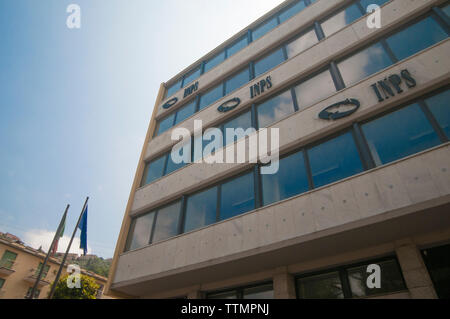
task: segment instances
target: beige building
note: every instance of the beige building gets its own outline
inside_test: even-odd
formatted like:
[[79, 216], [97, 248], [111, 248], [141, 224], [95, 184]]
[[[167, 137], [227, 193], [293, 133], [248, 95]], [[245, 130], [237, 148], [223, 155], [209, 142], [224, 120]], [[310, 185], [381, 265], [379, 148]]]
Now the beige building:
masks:
[[[32, 288], [36, 281], [39, 272], [46, 255], [42, 250], [38, 250], [25, 246], [20, 240], [16, 240], [6, 237], [0, 237], [0, 299], [22, 299], [29, 296]], [[37, 292], [35, 298], [46, 299], [50, 290], [61, 263], [60, 259], [50, 258], [46, 266], [42, 277], [38, 285]], [[107, 278], [103, 277], [91, 272], [81, 269], [81, 273], [92, 277], [100, 287], [98, 291], [97, 298], [102, 298]], [[62, 272], [62, 276], [67, 273], [67, 263]]]
[[[437, 0], [287, 0], [168, 81], [161, 85], [139, 162], [118, 240], [107, 287], [111, 294], [135, 298], [450, 298], [450, 90], [450, 8], [449, 1]], [[279, 170], [274, 174], [265, 173], [269, 166], [265, 160], [210, 164], [243, 142], [249, 144], [254, 137], [265, 142], [264, 128], [279, 130]], [[171, 136], [175, 128], [183, 128], [191, 134], [191, 148], [173, 148], [179, 141]], [[196, 120], [202, 120], [202, 129], [218, 128], [223, 136], [212, 130], [202, 138]], [[171, 151], [192, 159], [193, 163], [178, 164]], [[238, 132], [226, 137], [229, 128], [256, 129]], [[369, 4], [380, 5], [374, 13], [366, 14]]]

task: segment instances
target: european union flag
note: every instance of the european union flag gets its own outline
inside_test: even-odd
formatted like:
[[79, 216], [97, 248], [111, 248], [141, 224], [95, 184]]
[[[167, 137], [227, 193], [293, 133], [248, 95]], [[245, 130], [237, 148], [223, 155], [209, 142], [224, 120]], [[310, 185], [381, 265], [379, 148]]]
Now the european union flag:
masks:
[[88, 211], [88, 207], [86, 204], [86, 207], [83, 213], [80, 223], [78, 227], [81, 231], [80, 242], [80, 249], [84, 249], [83, 250], [85, 256], [87, 252], [87, 219]]

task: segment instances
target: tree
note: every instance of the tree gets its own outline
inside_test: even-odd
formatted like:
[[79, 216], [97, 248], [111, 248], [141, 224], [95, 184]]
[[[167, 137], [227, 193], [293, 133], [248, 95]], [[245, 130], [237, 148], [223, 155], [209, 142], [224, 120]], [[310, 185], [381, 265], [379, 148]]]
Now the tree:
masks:
[[95, 281], [94, 279], [86, 275], [80, 274], [80, 288], [69, 288], [67, 281], [69, 273], [61, 278], [57, 284], [53, 298], [54, 299], [96, 299], [97, 292], [100, 287]]

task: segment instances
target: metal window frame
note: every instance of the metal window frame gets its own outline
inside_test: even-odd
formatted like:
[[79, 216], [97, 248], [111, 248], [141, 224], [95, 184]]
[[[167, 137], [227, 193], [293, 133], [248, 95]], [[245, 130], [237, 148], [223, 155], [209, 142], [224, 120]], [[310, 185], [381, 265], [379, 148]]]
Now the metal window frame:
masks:
[[341, 282], [342, 292], [344, 296], [344, 299], [350, 299], [354, 298], [350, 285], [348, 278], [348, 269], [373, 264], [389, 261], [394, 261], [397, 266], [403, 283], [404, 289], [400, 290], [392, 291], [393, 292], [399, 292], [408, 289], [397, 257], [396, 255], [391, 253], [392, 254], [386, 254], [386, 256], [377, 258], [369, 258], [359, 262], [347, 264], [343, 264], [339, 266], [335, 267], [322, 269], [317, 271], [307, 272], [300, 274], [294, 275], [296, 295], [296, 299], [303, 299], [299, 297], [299, 279], [301, 279], [336, 272], [339, 274], [339, 278]]
[[263, 281], [255, 283], [244, 285], [234, 286], [227, 288], [216, 290], [214, 290], [203, 292], [205, 296], [206, 299], [209, 299], [209, 296], [214, 295], [234, 292], [236, 296], [237, 299], [243, 299], [244, 294], [244, 290], [247, 289], [256, 288], [262, 286], [270, 285], [272, 286], [272, 290], [274, 290], [273, 280], [266, 280], [268, 281]]

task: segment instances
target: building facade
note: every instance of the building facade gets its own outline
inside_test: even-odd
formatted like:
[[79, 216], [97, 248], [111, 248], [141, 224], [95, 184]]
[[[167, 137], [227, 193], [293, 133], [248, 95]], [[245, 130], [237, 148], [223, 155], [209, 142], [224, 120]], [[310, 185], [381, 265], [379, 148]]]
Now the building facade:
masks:
[[[449, 1], [435, 0], [288, 0], [265, 15], [160, 87], [123, 221], [107, 285], [108, 293], [135, 298], [449, 298], [450, 276], [450, 90], [450, 8]], [[261, 157], [256, 163], [249, 155], [244, 162], [209, 163], [208, 158], [217, 160], [239, 145], [249, 146], [255, 135], [259, 143], [267, 137], [265, 128], [279, 130], [279, 170], [274, 174], [263, 174], [268, 165]], [[190, 133], [191, 148], [180, 149], [172, 136], [177, 127]], [[219, 128], [225, 137], [228, 128], [254, 129], [226, 138], [208, 136], [208, 128]], [[194, 162], [178, 164], [170, 154], [174, 149]], [[211, 148], [210, 143], [217, 138], [224, 147]], [[380, 7], [372, 13], [366, 13], [371, 3]], [[375, 278], [380, 279], [377, 285], [368, 284]]]
[[[0, 299], [23, 299], [29, 297], [43, 263], [46, 256], [45, 252], [25, 246], [22, 242], [4, 237], [0, 239]], [[50, 258], [44, 270], [35, 295], [34, 299], [46, 299], [53, 283], [61, 263], [60, 259]], [[81, 273], [94, 279], [99, 286], [97, 298], [102, 298], [107, 279], [94, 273], [81, 269]], [[62, 276], [67, 273], [67, 263], [62, 272]]]

